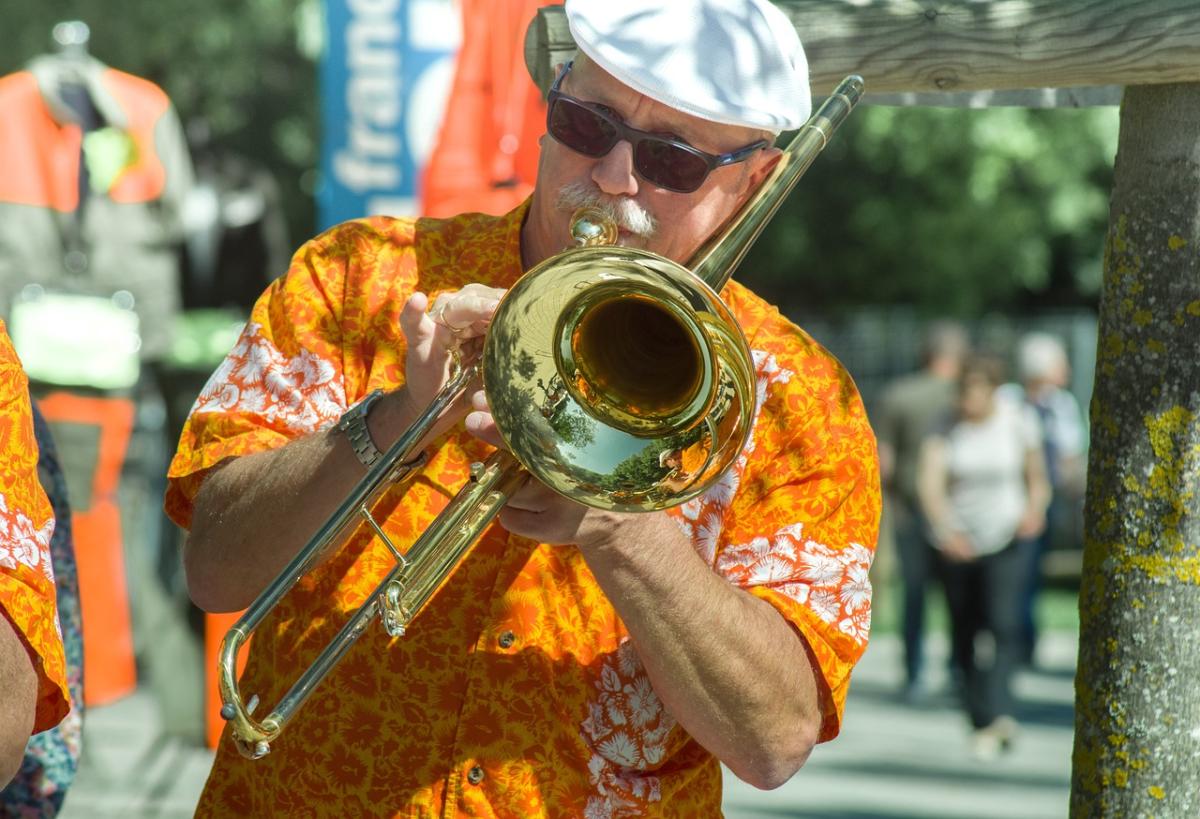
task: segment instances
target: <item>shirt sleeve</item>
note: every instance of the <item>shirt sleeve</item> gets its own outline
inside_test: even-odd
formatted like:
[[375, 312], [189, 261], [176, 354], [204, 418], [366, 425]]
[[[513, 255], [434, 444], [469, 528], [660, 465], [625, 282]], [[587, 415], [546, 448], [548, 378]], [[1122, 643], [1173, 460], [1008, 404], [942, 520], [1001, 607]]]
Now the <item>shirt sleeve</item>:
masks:
[[1027, 404], [1021, 404], [1015, 409], [1018, 426], [1018, 432], [1021, 444], [1026, 452], [1033, 451], [1041, 451], [1046, 432], [1036, 411]]
[[256, 303], [237, 343], [208, 381], [190, 411], [168, 473], [164, 510], [179, 526], [190, 528], [195, 496], [207, 472], [226, 459], [274, 449], [336, 423], [348, 406], [343, 325], [345, 283], [353, 247], [370, 228], [350, 222], [310, 241], [295, 254], [286, 274], [272, 283]]
[[0, 321], [0, 506], [0, 612], [10, 620], [28, 653], [38, 681], [34, 733], [47, 730], [61, 721], [70, 708], [63, 643], [58, 621], [50, 545], [55, 523], [51, 509], [37, 476], [38, 450], [34, 433], [27, 381], [3, 325]]
[[1064, 389], [1060, 389], [1055, 392], [1053, 404], [1054, 411], [1055, 437], [1060, 453], [1065, 457], [1079, 457], [1087, 450], [1087, 436], [1080, 405], [1072, 393]]
[[821, 741], [838, 734], [851, 670], [866, 647], [871, 615], [871, 588], [868, 575], [879, 530], [880, 493], [876, 444], [855, 385], [838, 362], [805, 334], [777, 316], [761, 328], [751, 342], [757, 368], [758, 408], [752, 440], [741, 461], [715, 489], [685, 506], [682, 516], [692, 525], [699, 551], [710, 554], [717, 573], [776, 607], [805, 640], [819, 668], [823, 684]]
[[898, 414], [896, 405], [898, 401], [897, 392], [894, 383], [889, 389], [885, 390], [877, 406], [874, 427], [879, 443], [895, 447], [898, 437], [897, 431], [898, 421]]

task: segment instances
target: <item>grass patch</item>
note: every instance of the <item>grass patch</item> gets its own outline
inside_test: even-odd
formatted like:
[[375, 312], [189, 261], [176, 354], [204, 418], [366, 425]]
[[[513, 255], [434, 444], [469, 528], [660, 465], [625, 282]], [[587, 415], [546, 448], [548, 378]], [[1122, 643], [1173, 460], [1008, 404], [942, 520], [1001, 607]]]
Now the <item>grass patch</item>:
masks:
[[[1035, 603], [1035, 616], [1039, 630], [1078, 632], [1079, 625], [1078, 606], [1078, 589], [1058, 585], [1042, 588]], [[872, 632], [879, 634], [899, 634], [902, 613], [902, 588], [898, 577], [876, 584], [875, 603], [872, 614]], [[926, 633], [936, 633], [949, 634], [949, 616], [940, 584], [935, 580], [926, 594]]]

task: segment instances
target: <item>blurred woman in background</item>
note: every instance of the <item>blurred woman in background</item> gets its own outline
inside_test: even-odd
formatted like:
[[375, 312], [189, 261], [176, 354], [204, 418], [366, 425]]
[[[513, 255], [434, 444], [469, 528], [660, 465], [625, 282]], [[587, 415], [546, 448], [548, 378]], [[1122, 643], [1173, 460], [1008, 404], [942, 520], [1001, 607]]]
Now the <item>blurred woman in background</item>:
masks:
[[[991, 759], [1010, 747], [1016, 732], [1010, 683], [1021, 654], [1020, 599], [1027, 541], [1043, 530], [1049, 490], [1037, 418], [1026, 408], [996, 400], [996, 390], [1002, 380], [1003, 366], [995, 356], [977, 355], [966, 360], [960, 375], [956, 408], [922, 443], [918, 464], [918, 496], [940, 558], [946, 597], [951, 617], [952, 662], [961, 677], [966, 708], [974, 730], [971, 749], [978, 758]], [[975, 637], [986, 630], [995, 642], [991, 663], [981, 663], [975, 653]]]

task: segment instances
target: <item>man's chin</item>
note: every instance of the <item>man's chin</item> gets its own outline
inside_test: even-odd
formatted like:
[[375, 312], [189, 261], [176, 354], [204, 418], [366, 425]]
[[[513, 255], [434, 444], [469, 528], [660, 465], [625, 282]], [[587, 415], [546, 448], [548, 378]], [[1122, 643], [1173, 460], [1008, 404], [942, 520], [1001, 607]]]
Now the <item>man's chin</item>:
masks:
[[649, 240], [646, 236], [621, 229], [619, 229], [616, 245], [623, 247], [628, 247], [638, 249], [646, 249]]

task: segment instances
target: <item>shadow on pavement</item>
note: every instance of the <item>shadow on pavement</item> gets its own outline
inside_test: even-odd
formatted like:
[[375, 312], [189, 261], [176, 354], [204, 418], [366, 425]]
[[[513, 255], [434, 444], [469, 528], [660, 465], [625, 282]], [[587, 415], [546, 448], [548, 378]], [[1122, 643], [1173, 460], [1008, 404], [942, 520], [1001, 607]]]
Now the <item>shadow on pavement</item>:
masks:
[[1072, 704], [1048, 700], [1034, 700], [1027, 698], [1017, 699], [1015, 716], [1019, 723], [1026, 724], [1032, 724], [1073, 729], [1074, 725], [1074, 712]]
[[788, 806], [771, 807], [759, 806], [749, 808], [737, 806], [739, 819], [752, 819], [752, 817], [788, 817], [788, 819], [928, 819], [927, 814], [901, 811], [899, 812], [889, 811], [885, 813], [875, 811], [824, 809], [817, 811], [798, 810], [794, 807]]
[[[1029, 789], [1049, 789], [1058, 790], [1070, 785], [1069, 778], [1056, 773], [1041, 774], [1027, 771], [1017, 771], [999, 764], [982, 764], [977, 768], [960, 768], [948, 770], [943, 761], [934, 761], [930, 763], [915, 759], [893, 759], [877, 762], [866, 760], [839, 762], [827, 761], [823, 767], [827, 770], [842, 770], [857, 777], [903, 779], [908, 781], [923, 780], [932, 783], [945, 783], [986, 785], [1000, 782]], [[1013, 753], [1020, 754], [1019, 740]]]

